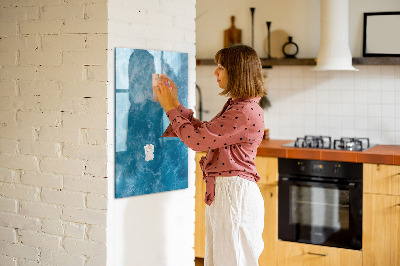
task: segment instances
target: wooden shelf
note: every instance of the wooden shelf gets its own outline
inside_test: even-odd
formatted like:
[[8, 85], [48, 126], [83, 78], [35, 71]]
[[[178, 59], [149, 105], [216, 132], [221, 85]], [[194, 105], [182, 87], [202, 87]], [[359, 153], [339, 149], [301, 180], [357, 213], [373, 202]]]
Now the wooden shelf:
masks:
[[360, 58], [353, 58], [352, 63], [353, 61], [353, 65], [400, 65], [400, 57], [362, 57]]
[[[316, 59], [312, 58], [275, 58], [269, 59], [265, 58], [261, 58], [261, 62], [263, 67], [270, 67], [280, 65], [280, 66], [285, 65], [316, 65]], [[359, 58], [353, 58], [352, 62], [354, 66], [355, 65], [400, 65], [400, 57], [363, 57]], [[196, 65], [216, 65], [213, 59], [196, 59]]]

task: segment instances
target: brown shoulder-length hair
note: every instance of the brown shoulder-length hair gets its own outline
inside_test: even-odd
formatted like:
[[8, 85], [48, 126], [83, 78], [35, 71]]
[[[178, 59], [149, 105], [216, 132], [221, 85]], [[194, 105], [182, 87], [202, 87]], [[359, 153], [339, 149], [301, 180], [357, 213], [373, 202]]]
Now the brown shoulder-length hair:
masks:
[[219, 50], [216, 54], [214, 59], [216, 63], [222, 65], [227, 70], [228, 78], [228, 83], [227, 88], [222, 91], [219, 95], [226, 95], [233, 98], [244, 98], [261, 97], [267, 94], [264, 85], [261, 62], [255, 50], [248, 46], [244, 45], [235, 45]]

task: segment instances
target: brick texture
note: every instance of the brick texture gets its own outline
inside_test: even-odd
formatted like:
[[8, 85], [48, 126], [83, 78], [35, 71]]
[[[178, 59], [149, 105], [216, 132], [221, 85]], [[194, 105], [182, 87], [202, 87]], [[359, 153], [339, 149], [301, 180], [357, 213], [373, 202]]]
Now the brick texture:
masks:
[[[106, 122], [107, 110], [107, 67], [108, 19], [107, 0], [83, 0], [75, 1], [53, 0], [1, 0], [0, 5], [0, 211], [0, 265], [91, 265], [94, 261], [100, 265], [106, 265], [106, 251], [104, 237], [106, 230], [107, 196], [107, 179], [102, 178], [107, 160]], [[89, 236], [87, 230], [95, 225]], [[93, 168], [98, 164], [102, 170]]]

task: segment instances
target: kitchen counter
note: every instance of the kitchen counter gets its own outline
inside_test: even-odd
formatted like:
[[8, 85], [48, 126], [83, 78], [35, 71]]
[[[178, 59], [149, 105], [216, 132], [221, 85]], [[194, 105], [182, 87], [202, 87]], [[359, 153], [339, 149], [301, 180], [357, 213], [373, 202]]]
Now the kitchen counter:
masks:
[[284, 158], [318, 160], [335, 161], [346, 162], [369, 163], [395, 165], [400, 165], [400, 145], [377, 145], [362, 152], [356, 151], [331, 150], [307, 148], [302, 148], [282, 147], [282, 145], [295, 141], [293, 140], [263, 140], [257, 152], [257, 156], [262, 156]]

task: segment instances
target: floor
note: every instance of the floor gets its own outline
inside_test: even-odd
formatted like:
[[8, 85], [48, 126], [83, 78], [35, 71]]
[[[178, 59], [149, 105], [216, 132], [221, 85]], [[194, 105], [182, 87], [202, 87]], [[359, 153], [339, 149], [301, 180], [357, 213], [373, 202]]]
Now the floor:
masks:
[[202, 258], [197, 258], [196, 256], [195, 261], [195, 266], [204, 266], [204, 259]]

